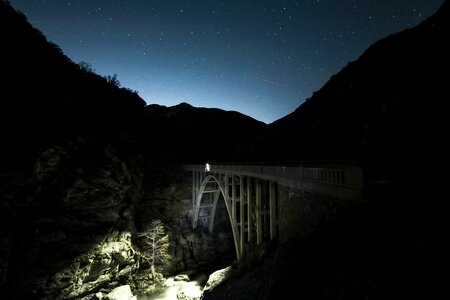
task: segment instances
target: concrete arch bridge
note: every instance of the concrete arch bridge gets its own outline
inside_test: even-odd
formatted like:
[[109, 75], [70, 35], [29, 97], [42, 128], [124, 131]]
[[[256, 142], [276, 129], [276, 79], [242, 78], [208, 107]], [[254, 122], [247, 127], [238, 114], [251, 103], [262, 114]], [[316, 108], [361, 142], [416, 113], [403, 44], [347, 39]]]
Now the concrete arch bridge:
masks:
[[200, 221], [203, 226], [207, 226], [211, 233], [214, 229], [214, 222], [218, 201], [224, 200], [230, 222], [234, 240], [237, 260], [239, 261], [244, 257], [246, 244], [250, 243], [258, 245], [263, 241], [276, 238], [284, 228], [279, 221], [283, 216], [280, 207], [283, 200], [281, 190], [286, 188], [323, 195], [328, 195], [337, 199], [362, 200], [363, 179], [361, 169], [355, 165], [305, 166], [227, 165], [187, 165], [183, 167], [192, 173], [192, 205], [193, 227], [196, 228]]

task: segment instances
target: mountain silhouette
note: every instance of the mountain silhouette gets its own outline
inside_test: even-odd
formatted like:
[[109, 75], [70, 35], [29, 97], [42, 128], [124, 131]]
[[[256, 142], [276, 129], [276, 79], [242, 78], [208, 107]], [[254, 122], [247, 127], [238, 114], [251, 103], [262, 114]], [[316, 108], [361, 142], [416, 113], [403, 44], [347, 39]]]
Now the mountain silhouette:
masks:
[[146, 128], [160, 128], [152, 133], [150, 139], [158, 141], [160, 150], [167, 155], [171, 155], [174, 160], [181, 163], [203, 163], [207, 161], [220, 162], [231, 162], [252, 161], [256, 159], [254, 141], [258, 138], [266, 128], [266, 124], [234, 111], [226, 111], [214, 108], [195, 108], [185, 102], [175, 106], [169, 107], [154, 104], [146, 106], [147, 120]]
[[319, 90], [292, 113], [270, 124], [269, 129], [264, 138], [266, 144], [272, 146], [266, 155], [269, 160], [330, 159], [358, 159], [369, 171], [368, 176], [379, 179], [406, 176], [410, 179], [420, 173], [420, 178], [426, 178], [430, 172], [435, 172], [444, 164], [448, 166], [449, 148], [446, 140], [450, 133], [450, 93], [448, 87], [448, 76], [444, 75], [450, 68], [450, 47], [447, 41], [450, 31], [450, 4], [447, 0], [437, 13], [417, 26], [386, 37], [373, 44], [355, 61], [350, 63], [334, 76]]
[[122, 132], [134, 127], [140, 118], [136, 117], [146, 104], [137, 94], [109, 83], [107, 79], [93, 73], [83, 70], [64, 55], [57, 45], [48, 42], [41, 32], [33, 28], [27, 21], [25, 16], [16, 12], [6, 1], [0, 1], [1, 58], [2, 94], [0, 116], [0, 130], [7, 145], [2, 151], [11, 150], [10, 154], [20, 155], [34, 151], [47, 142], [51, 143], [58, 139], [64, 139], [74, 133], [98, 133], [117, 136]]
[[[263, 123], [236, 112], [227, 112], [217, 109], [195, 108], [183, 103], [168, 109], [166, 113], [161, 105], [158, 111], [157, 105], [150, 105], [144, 109], [145, 103], [135, 92], [118, 86], [80, 65], [74, 63], [64, 55], [57, 45], [47, 41], [44, 35], [29, 24], [23, 14], [19, 13], [3, 0], [0, 4], [0, 20], [2, 45], [0, 52], [2, 63], [1, 73], [3, 78], [0, 118], [1, 131], [7, 147], [1, 150], [19, 156], [26, 153], [31, 153], [47, 142], [52, 144], [58, 139], [66, 139], [70, 136], [85, 133], [116, 138], [139, 133], [142, 142], [154, 151], [165, 151], [169, 157], [185, 157], [187, 161], [203, 161], [208, 159], [225, 160], [232, 157], [237, 159], [242, 136], [256, 136]], [[184, 146], [176, 141], [192, 145], [193, 141], [198, 145], [195, 151]], [[237, 128], [245, 128], [245, 134]], [[231, 142], [234, 137], [236, 143]], [[207, 141], [206, 145], [200, 141]], [[190, 158], [189, 153], [195, 156]]]

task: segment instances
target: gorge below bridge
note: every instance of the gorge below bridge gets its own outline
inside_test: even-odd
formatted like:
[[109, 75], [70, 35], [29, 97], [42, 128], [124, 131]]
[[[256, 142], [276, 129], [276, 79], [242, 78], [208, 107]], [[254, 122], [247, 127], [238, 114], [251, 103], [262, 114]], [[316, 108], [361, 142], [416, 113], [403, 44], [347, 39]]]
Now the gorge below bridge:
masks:
[[193, 228], [201, 226], [213, 232], [218, 201], [224, 201], [232, 229], [237, 260], [240, 261], [252, 247], [268, 240], [278, 239], [284, 241], [295, 235], [304, 235], [313, 230], [320, 220], [331, 218], [339, 205], [351, 201], [361, 201], [363, 197], [363, 174], [361, 168], [353, 163], [343, 162], [309, 164], [285, 165], [238, 165], [228, 164], [184, 165], [184, 169], [192, 175], [192, 216]]

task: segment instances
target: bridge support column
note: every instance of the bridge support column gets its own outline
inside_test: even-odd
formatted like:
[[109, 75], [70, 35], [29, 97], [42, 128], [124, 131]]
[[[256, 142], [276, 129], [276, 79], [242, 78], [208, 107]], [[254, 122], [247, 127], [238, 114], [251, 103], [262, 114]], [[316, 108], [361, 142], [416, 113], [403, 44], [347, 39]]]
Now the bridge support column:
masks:
[[256, 188], [256, 208], [255, 206], [256, 214], [256, 225], [257, 245], [259, 245], [262, 241], [263, 236], [262, 219], [262, 180], [257, 179]]
[[225, 201], [228, 206], [230, 205], [229, 200], [230, 196], [229, 195], [229, 178], [227, 174], [224, 174], [224, 194], [225, 192], [224, 199]]
[[232, 220], [236, 221], [236, 204], [237, 200], [236, 191], [236, 176], [232, 175], [231, 176], [232, 194], [231, 199], [232, 207], [231, 205], [232, 213]]
[[197, 171], [193, 170], [192, 173], [193, 184], [192, 187], [192, 201], [193, 207], [195, 207], [195, 203], [197, 196], [198, 188]]
[[270, 180], [269, 187], [269, 199], [270, 223], [270, 237], [271, 241], [276, 235], [277, 221], [276, 215], [277, 217], [276, 208], [276, 195], [275, 182], [271, 181]]
[[218, 186], [217, 188], [217, 192], [214, 193], [213, 204], [211, 211], [211, 214], [208, 226], [209, 232], [213, 232], [213, 228], [214, 224], [216, 210], [218, 202], [220, 195], [220, 190]]
[[253, 201], [252, 188], [252, 182], [253, 182], [252, 178], [248, 177], [247, 178], [247, 241], [251, 243], [253, 235], [253, 230], [252, 223], [253, 225], [252, 216], [253, 207], [252, 203]]
[[[239, 199], [240, 199], [239, 203], [240, 225], [240, 249], [241, 259], [244, 255], [245, 233], [245, 200], [244, 181], [244, 177], [240, 175], [240, 188]], [[247, 180], [248, 182], [248, 177]]]
[[235, 203], [234, 199], [236, 198], [235, 185], [235, 180], [233, 175], [231, 175], [231, 190], [232, 194], [230, 198], [230, 175], [224, 173], [224, 198], [227, 208], [229, 215], [230, 221], [232, 228], [233, 236], [235, 244], [235, 248], [237, 256], [237, 260], [240, 261], [241, 257], [240, 248], [238, 244], [240, 239], [239, 238], [239, 233], [237, 224], [236, 220]]

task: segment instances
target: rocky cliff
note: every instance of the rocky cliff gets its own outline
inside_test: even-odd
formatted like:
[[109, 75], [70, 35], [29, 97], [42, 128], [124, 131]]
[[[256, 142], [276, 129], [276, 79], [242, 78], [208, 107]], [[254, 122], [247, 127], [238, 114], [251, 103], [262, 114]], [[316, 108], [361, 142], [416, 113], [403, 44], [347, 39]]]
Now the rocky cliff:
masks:
[[45, 37], [27, 23], [25, 18], [2, 0], [0, 4], [0, 18], [2, 74], [0, 130], [2, 145], [0, 152], [0, 213], [1, 231], [0, 296], [11, 299], [72, 298], [85, 296], [105, 286], [105, 275], [113, 282], [120, 280], [139, 266], [130, 248], [130, 237], [123, 234], [134, 231], [133, 203], [141, 197], [141, 183], [143, 179], [142, 153], [138, 145], [139, 112], [145, 104], [136, 94], [108, 83], [106, 79], [82, 70], [61, 53], [57, 46], [47, 42]]

